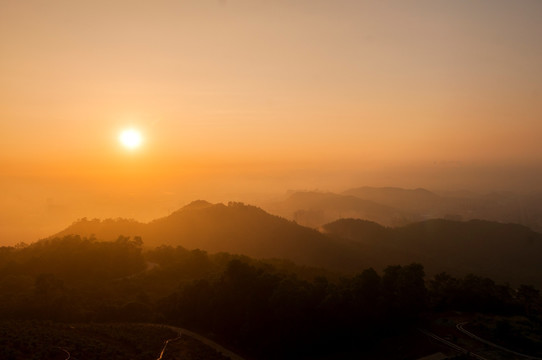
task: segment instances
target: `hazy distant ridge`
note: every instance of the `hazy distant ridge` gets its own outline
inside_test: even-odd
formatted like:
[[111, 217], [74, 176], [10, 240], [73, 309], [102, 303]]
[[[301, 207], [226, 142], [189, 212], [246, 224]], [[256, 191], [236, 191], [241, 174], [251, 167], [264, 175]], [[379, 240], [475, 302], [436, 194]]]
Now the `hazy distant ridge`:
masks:
[[270, 204], [264, 208], [270, 212], [287, 218], [295, 221], [302, 225], [317, 228], [329, 222], [342, 218], [357, 218], [371, 220], [387, 226], [399, 226], [418, 220], [420, 220], [408, 211], [400, 210], [392, 206], [382, 204], [376, 202], [371, 199], [364, 199], [349, 195], [343, 195], [327, 192], [328, 193], [316, 192], [293, 192], [285, 201]]
[[271, 215], [259, 208], [241, 203], [213, 204], [198, 200], [169, 215], [146, 224], [128, 220], [80, 220], [55, 236], [59, 237], [70, 234], [95, 237], [105, 240], [115, 240], [119, 235], [130, 236], [141, 236], [146, 246], [153, 247], [165, 244], [193, 249], [197, 248], [211, 252], [225, 252], [242, 254], [258, 258], [281, 258], [291, 260], [303, 265], [320, 266], [335, 270], [354, 271], [371, 266], [380, 269], [391, 263], [406, 264], [417, 262], [424, 264], [429, 274], [445, 270], [459, 276], [469, 272], [516, 284], [522, 283], [537, 284], [542, 283], [542, 235], [524, 226], [477, 220], [465, 222], [438, 219], [419, 222], [396, 228], [385, 227], [373, 222], [357, 219], [342, 219], [322, 226], [323, 233], [277, 216]]
[[294, 220], [303, 225], [316, 228], [333, 221], [346, 218], [355, 218], [373, 221], [386, 226], [400, 226], [429, 219], [443, 218], [453, 220], [465, 220], [480, 219], [505, 223], [515, 223], [527, 226], [536, 231], [542, 232], [542, 194], [521, 195], [509, 192], [497, 192], [486, 194], [479, 194], [464, 192], [451, 192], [439, 194], [422, 188], [412, 189], [407, 189], [392, 187], [371, 187], [365, 186], [344, 191], [340, 194], [302, 191], [292, 193], [285, 200], [263, 206], [270, 212]]

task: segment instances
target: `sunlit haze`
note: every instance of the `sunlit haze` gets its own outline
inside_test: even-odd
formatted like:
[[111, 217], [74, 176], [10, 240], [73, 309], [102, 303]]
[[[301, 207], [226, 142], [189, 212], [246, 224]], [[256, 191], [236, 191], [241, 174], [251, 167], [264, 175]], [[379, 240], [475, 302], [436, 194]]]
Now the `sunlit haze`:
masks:
[[337, 191], [365, 185], [450, 190], [540, 192], [542, 165], [542, 2], [537, 0], [443, 1], [278, 0], [274, 1], [232, 0], [136, 0], [26, 1], [2, 0], [0, 8], [0, 245], [34, 241], [64, 228], [80, 217], [127, 217], [147, 221], [175, 210], [193, 200], [263, 202], [278, 199], [291, 189]]

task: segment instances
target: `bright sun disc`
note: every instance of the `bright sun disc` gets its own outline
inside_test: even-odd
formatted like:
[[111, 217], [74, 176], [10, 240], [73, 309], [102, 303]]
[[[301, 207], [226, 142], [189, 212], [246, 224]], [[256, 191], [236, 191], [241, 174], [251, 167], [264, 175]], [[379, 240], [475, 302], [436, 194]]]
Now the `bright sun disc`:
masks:
[[139, 131], [132, 129], [129, 129], [122, 131], [119, 137], [121, 144], [127, 148], [132, 149], [134, 149], [140, 146], [142, 142], [142, 137]]

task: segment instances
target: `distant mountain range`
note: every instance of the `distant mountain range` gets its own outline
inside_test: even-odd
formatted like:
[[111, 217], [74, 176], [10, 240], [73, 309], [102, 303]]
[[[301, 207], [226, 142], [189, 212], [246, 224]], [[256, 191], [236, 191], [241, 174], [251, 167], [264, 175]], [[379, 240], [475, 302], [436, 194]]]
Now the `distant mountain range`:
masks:
[[[323, 267], [334, 270], [350, 272], [372, 267], [379, 269], [391, 264], [422, 263], [429, 274], [444, 271], [461, 276], [469, 272], [517, 285], [524, 283], [540, 286], [542, 282], [542, 235], [524, 226], [477, 220], [464, 222], [452, 220], [427, 220], [394, 228], [386, 227], [370, 221], [357, 219], [343, 219], [321, 226], [321, 232], [268, 213], [259, 208], [241, 203], [213, 204], [203, 201], [196, 201], [165, 217], [146, 223], [123, 219], [111, 220], [96, 220], [81, 219], [53, 237], [60, 237], [72, 234], [112, 241], [120, 236], [142, 236], [145, 246], [179, 245], [188, 249], [200, 249], [210, 252], [225, 252], [242, 254], [258, 258], [277, 258], [288, 259], [302, 265]], [[352, 196], [343, 195], [353, 203], [359, 203]], [[374, 209], [386, 209], [385, 205], [378, 205]], [[337, 198], [325, 195], [324, 200]], [[429, 200], [431, 195], [420, 193]], [[368, 200], [363, 204], [373, 204]]]
[[285, 217], [306, 226], [317, 228], [327, 223], [344, 218], [355, 218], [373, 221], [386, 226], [399, 226], [430, 219], [468, 220], [479, 219], [507, 223], [514, 223], [524, 225], [538, 232], [542, 232], [542, 194], [519, 195], [507, 192], [493, 193], [482, 195], [466, 192], [451, 192], [443, 194], [439, 194], [423, 189], [407, 189], [388, 187], [362, 187], [348, 190], [340, 194], [315, 192], [295, 192], [291, 194], [283, 201], [265, 205], [264, 208], [271, 213]]

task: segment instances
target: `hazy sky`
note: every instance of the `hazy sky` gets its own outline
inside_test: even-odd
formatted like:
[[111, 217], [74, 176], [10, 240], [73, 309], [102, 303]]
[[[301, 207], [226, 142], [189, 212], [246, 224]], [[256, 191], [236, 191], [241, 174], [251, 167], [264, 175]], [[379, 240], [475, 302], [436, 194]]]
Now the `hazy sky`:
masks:
[[[74, 219], [87, 213], [111, 216], [120, 208], [118, 216], [164, 213], [191, 199], [235, 194], [300, 188], [372, 185], [424, 186], [464, 176], [452, 185], [465, 186], [476, 177], [478, 187], [504, 187], [486, 180], [507, 173], [512, 180], [502, 183], [532, 188], [542, 162], [542, 0], [363, 1], [359, 0], [191, 0], [77, 0], [0, 0], [0, 181], [4, 190], [0, 200], [0, 236], [12, 236], [17, 230], [5, 230], [19, 219], [30, 227], [35, 219]], [[118, 146], [118, 131], [129, 126], [139, 127], [146, 141], [140, 149], [130, 152]], [[110, 206], [122, 199], [124, 208]], [[436, 178], [424, 182], [427, 173]]]

